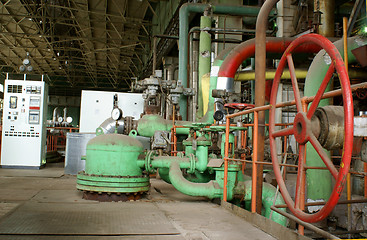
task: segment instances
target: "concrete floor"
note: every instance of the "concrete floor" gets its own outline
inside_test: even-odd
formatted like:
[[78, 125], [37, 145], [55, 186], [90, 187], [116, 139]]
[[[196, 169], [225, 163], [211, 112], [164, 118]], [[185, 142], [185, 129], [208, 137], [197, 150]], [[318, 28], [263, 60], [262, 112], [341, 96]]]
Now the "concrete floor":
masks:
[[260, 239], [265, 240], [276, 239], [255, 227], [250, 223], [217, 205], [203, 198], [191, 197], [180, 193], [170, 185], [160, 180], [151, 179], [151, 190], [147, 197], [135, 202], [115, 202], [105, 203], [83, 200], [81, 192], [76, 190], [76, 176], [63, 175], [64, 168], [59, 167], [47, 167], [40, 170], [26, 170], [0, 169], [0, 239], [37, 239], [41, 240], [76, 239], [114, 239], [163, 239], [217, 240]]

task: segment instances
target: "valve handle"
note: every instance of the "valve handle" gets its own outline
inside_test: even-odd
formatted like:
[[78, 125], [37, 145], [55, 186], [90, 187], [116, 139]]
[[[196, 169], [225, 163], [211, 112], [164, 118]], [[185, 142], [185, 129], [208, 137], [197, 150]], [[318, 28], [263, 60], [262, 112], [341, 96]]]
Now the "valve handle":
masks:
[[[303, 221], [312, 223], [320, 221], [329, 215], [337, 203], [342, 193], [350, 165], [353, 142], [353, 104], [349, 78], [342, 58], [338, 50], [329, 40], [322, 36], [317, 34], [308, 34], [295, 39], [289, 46], [284, 53], [279, 63], [273, 83], [271, 94], [270, 105], [269, 134], [270, 146], [273, 168], [281, 193], [288, 207], [294, 215]], [[331, 159], [326, 153], [312, 131], [312, 126], [311, 119], [315, 112], [323, 96], [329, 82], [336, 70], [342, 90], [344, 113], [344, 127], [345, 131], [344, 135], [343, 154], [341, 161], [339, 171], [334, 165]], [[328, 64], [329, 68], [309, 108], [303, 99], [301, 99], [293, 61], [292, 54], [297, 47], [303, 44], [311, 44], [309, 43], [318, 45], [324, 49], [331, 60]], [[324, 206], [317, 213], [308, 213], [304, 212], [305, 187], [306, 182], [305, 173], [307, 169], [306, 164], [306, 144], [309, 142], [316, 151], [335, 180], [335, 184], [330, 197]], [[299, 147], [298, 168], [295, 197], [294, 202], [287, 189], [281, 173], [278, 158], [276, 138], [293, 135]], [[292, 126], [279, 130], [275, 129], [275, 111], [276, 101], [280, 79], [287, 64], [291, 75], [291, 79], [297, 112]]]
[[254, 104], [242, 103], [227, 103], [223, 106], [226, 107], [239, 110], [242, 111], [242, 110], [246, 110], [254, 108], [255, 106]]

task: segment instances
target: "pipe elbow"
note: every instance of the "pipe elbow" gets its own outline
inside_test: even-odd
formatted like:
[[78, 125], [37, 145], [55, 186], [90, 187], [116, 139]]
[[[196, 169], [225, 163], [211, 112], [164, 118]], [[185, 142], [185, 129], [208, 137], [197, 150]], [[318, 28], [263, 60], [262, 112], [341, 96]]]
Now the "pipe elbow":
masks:
[[219, 186], [216, 181], [211, 181], [207, 183], [194, 183], [189, 181], [183, 177], [180, 167], [178, 162], [172, 162], [172, 163], [169, 170], [169, 178], [173, 186], [179, 191], [187, 195], [194, 196], [200, 196], [210, 198], [208, 199], [218, 198], [222, 196], [222, 190]]

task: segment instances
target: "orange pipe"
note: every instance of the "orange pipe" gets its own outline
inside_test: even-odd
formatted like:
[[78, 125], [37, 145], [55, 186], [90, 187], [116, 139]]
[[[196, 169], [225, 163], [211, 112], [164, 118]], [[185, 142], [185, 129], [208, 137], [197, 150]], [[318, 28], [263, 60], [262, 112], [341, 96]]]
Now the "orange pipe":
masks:
[[257, 174], [257, 152], [258, 144], [257, 146], [258, 132], [258, 113], [256, 110], [254, 113], [254, 122], [253, 141], [253, 154], [252, 173], [252, 187], [251, 206], [251, 212], [256, 213], [256, 194]]
[[224, 166], [224, 176], [223, 193], [223, 201], [227, 201], [227, 191], [228, 173], [228, 164], [229, 146], [229, 136], [230, 124], [230, 120], [228, 117], [226, 120], [225, 146]]

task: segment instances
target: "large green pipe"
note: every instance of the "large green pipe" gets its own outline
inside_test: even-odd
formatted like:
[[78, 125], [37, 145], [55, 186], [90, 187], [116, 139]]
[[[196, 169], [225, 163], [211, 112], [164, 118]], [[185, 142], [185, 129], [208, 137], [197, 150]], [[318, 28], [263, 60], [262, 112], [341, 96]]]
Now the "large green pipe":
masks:
[[184, 178], [178, 162], [172, 162], [169, 172], [169, 178], [172, 185], [179, 191], [187, 195], [194, 196], [201, 196], [206, 197], [210, 199], [216, 198], [220, 198], [222, 196], [223, 192], [223, 191], [216, 182], [217, 181], [210, 181], [207, 183], [195, 183], [191, 182]]
[[[330, 171], [310, 169], [306, 171], [307, 189], [307, 198], [311, 200], [319, 200], [321, 199], [325, 201], [329, 199], [332, 189], [332, 181]], [[321, 50], [315, 57], [310, 67], [305, 81], [304, 96], [315, 96], [326, 73], [329, 67], [329, 66], [325, 61], [325, 51]], [[306, 150], [307, 154], [306, 162], [308, 167], [325, 167], [325, 166], [319, 155], [311, 144], [307, 144]], [[348, 38], [348, 63], [355, 63], [356, 61], [355, 57], [350, 51], [354, 49], [367, 44], [367, 40], [359, 37]], [[342, 57], [344, 57], [343, 44], [343, 40], [337, 40], [334, 44], [339, 51]], [[329, 99], [320, 100], [319, 107], [329, 105]], [[326, 91], [330, 90], [329, 85]], [[328, 152], [329, 158], [331, 154]]]
[[214, 121], [213, 117], [215, 108], [214, 109], [215, 100], [212, 96], [212, 90], [216, 89], [217, 87], [218, 72], [220, 67], [222, 64], [226, 56], [232, 51], [235, 46], [231, 44], [231, 47], [228, 47], [222, 50], [218, 56], [216, 58], [213, 63], [213, 65], [211, 71], [210, 81], [209, 90], [209, 98], [208, 109], [204, 116], [200, 121], [203, 122], [214, 123]]
[[[172, 120], [165, 119], [161, 116], [159, 115], [152, 114], [150, 115], [145, 115], [140, 119], [138, 120], [137, 125], [137, 130], [139, 135], [142, 136], [146, 137], [150, 137], [154, 136], [154, 132], [157, 131], [168, 131], [170, 132], [173, 125]], [[176, 133], [179, 134], [188, 134], [190, 129], [188, 128], [176, 128]], [[175, 124], [177, 126], [188, 125], [192, 123], [193, 122], [180, 121], [176, 121]]]
[[[198, 72], [199, 76], [198, 99], [198, 103], [199, 109], [198, 107], [197, 116], [202, 118], [203, 114], [203, 99], [204, 91], [207, 89], [203, 89], [203, 87], [202, 83], [204, 75], [210, 73], [211, 63], [211, 35], [209, 32], [205, 31], [201, 31], [200, 34], [199, 51]], [[211, 17], [207, 16], [201, 16], [200, 24], [200, 28], [203, 29], [207, 28], [207, 29], [211, 28]]]
[[[273, 206], [273, 204], [274, 198], [276, 194], [276, 188], [272, 185], [268, 183], [263, 183], [262, 194], [262, 204], [265, 211], [263, 215], [268, 218], [270, 218], [271, 208], [269, 207]], [[251, 201], [252, 185], [252, 181], [250, 180], [245, 180], [241, 185], [243, 184], [245, 189], [245, 193], [244, 200], [247, 201]], [[273, 212], [271, 219], [272, 220], [284, 226], [287, 226], [287, 218], [277, 213]], [[278, 193], [275, 203], [275, 205], [285, 204], [285, 203], [280, 193]]]
[[[190, 13], [203, 13], [207, 8], [211, 8], [213, 14], [226, 14], [244, 16], [244, 15], [253, 16], [257, 16], [259, 11], [259, 7], [248, 6], [238, 5], [234, 6], [220, 5], [198, 4], [192, 3], [186, 3], [181, 6], [179, 13], [179, 46], [180, 50], [179, 53], [179, 76], [178, 80], [182, 81], [182, 86], [187, 87], [188, 76], [187, 75], [188, 53], [188, 46], [189, 16]], [[185, 121], [187, 118], [187, 101], [185, 96], [181, 96], [179, 106], [180, 104], [180, 114]]]

